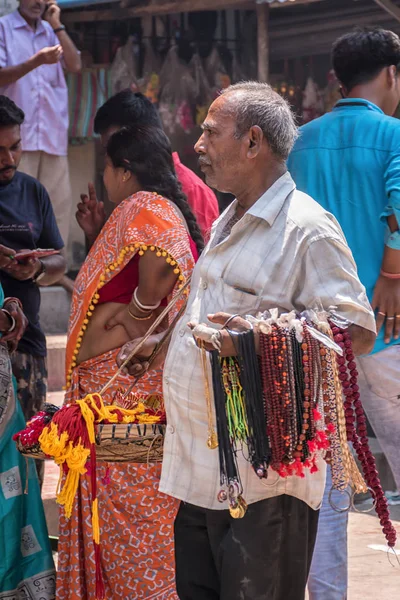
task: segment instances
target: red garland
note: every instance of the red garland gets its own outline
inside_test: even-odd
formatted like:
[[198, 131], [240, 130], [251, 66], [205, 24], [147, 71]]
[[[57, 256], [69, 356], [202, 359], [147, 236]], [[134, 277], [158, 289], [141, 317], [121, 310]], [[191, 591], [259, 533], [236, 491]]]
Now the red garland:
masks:
[[34, 446], [38, 445], [40, 436], [44, 428], [48, 423], [48, 414], [44, 411], [40, 411], [34, 415], [30, 421], [29, 420], [25, 429], [13, 435], [13, 441], [20, 441], [21, 445], [25, 448], [30, 448]]
[[382, 488], [376, 466], [375, 459], [370, 450], [368, 440], [366, 419], [360, 398], [358, 382], [358, 372], [356, 368], [355, 358], [352, 348], [352, 344], [349, 332], [332, 325], [332, 332], [336, 343], [343, 349], [344, 357], [336, 356], [339, 370], [339, 377], [341, 381], [345, 398], [344, 402], [346, 422], [347, 439], [352, 442], [363, 470], [365, 480], [373, 496], [376, 511], [389, 547], [395, 547], [397, 535], [390, 518], [387, 500]]

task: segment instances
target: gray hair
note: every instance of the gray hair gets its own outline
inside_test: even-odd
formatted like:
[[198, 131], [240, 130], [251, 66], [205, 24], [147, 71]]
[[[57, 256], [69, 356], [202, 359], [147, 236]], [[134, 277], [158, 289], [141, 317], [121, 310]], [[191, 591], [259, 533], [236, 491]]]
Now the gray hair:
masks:
[[272, 151], [279, 159], [286, 160], [289, 155], [298, 136], [298, 132], [293, 113], [287, 101], [272, 89], [270, 85], [255, 81], [245, 81], [230, 86], [222, 91], [222, 95], [234, 94], [236, 98], [234, 109], [236, 120], [236, 130], [235, 137], [240, 138], [244, 136], [252, 126], [259, 126], [263, 133]]

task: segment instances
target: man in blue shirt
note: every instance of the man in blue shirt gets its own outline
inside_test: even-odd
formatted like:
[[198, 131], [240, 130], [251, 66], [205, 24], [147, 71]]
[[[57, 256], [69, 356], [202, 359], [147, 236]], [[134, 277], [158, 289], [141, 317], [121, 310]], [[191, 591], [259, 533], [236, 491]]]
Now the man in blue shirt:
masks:
[[[332, 112], [302, 127], [300, 137], [289, 159], [289, 169], [299, 189], [313, 197], [338, 219], [353, 253], [360, 277], [376, 314], [378, 337], [372, 354], [358, 359], [361, 398], [373, 428], [391, 466], [397, 485], [400, 490], [400, 454], [397, 446], [400, 433], [400, 233], [397, 226], [400, 221], [400, 121], [392, 117], [400, 101], [400, 38], [391, 31], [358, 29], [336, 40], [332, 51], [333, 66], [341, 87], [343, 99], [337, 103]], [[320, 518], [318, 537], [309, 582], [310, 600], [345, 600], [347, 592], [347, 513], [335, 513], [329, 501], [331, 480], [329, 476]]]

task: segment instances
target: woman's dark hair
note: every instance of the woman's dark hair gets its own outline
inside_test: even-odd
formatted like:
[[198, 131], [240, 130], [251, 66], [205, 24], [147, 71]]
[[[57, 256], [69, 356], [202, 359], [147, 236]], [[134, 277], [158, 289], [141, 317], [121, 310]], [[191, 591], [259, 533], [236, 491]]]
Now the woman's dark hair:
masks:
[[94, 130], [96, 134], [103, 134], [111, 127], [129, 127], [138, 125], [153, 126], [162, 128], [161, 120], [157, 110], [150, 100], [142, 94], [138, 92], [136, 93], [129, 89], [126, 89], [109, 98], [97, 111], [94, 121]]
[[383, 68], [393, 65], [400, 68], [400, 38], [392, 31], [376, 28], [356, 28], [355, 30], [341, 37], [334, 42], [332, 49], [332, 62], [334, 70], [339, 81], [345, 88], [348, 93], [356, 86], [371, 81], [380, 73]]
[[0, 95], [0, 127], [5, 127], [17, 125], [21, 125], [24, 121], [25, 116], [24, 113], [11, 99], [4, 95]]
[[195, 217], [182, 190], [181, 185], [177, 178], [174, 167], [171, 148], [169, 140], [165, 133], [158, 127], [152, 127], [137, 125], [132, 127], [122, 129], [111, 136], [107, 145], [107, 154], [115, 168], [127, 169], [133, 173], [144, 191], [155, 192], [172, 201], [182, 213], [186, 221], [190, 234], [200, 254], [204, 246], [203, 238]]

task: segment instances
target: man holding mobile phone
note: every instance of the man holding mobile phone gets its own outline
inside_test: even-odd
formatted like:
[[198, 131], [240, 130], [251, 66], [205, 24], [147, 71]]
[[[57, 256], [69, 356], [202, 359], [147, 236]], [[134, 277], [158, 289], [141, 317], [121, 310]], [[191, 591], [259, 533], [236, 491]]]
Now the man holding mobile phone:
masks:
[[63, 67], [70, 72], [79, 72], [81, 68], [80, 54], [62, 24], [60, 9], [54, 0], [20, 0], [20, 7], [12, 13], [0, 18], [0, 92], [13, 100], [25, 112], [25, 121], [22, 127], [22, 146], [24, 152], [20, 166], [20, 170], [39, 180], [46, 188], [50, 196], [60, 233], [66, 245], [68, 241], [71, 209], [71, 194], [67, 154], [68, 142], [68, 93], [63, 71]]
[[[38, 258], [36, 255], [29, 254], [17, 257], [21, 250], [32, 250], [40, 247], [61, 250], [64, 245], [59, 232], [49, 197], [45, 188], [35, 179], [18, 170], [22, 154], [21, 139], [21, 128], [24, 118], [24, 113], [11, 99], [0, 95], [0, 281], [6, 297], [16, 298], [21, 305], [28, 320], [28, 325], [15, 351], [11, 357], [14, 375], [17, 381], [17, 392], [26, 419], [30, 418], [41, 409], [46, 399], [47, 385], [46, 340], [39, 321], [40, 299], [40, 291], [38, 285], [50, 285], [59, 280], [65, 270], [65, 258], [60, 254]], [[40, 480], [43, 472], [43, 461], [38, 461], [38, 471]]]

